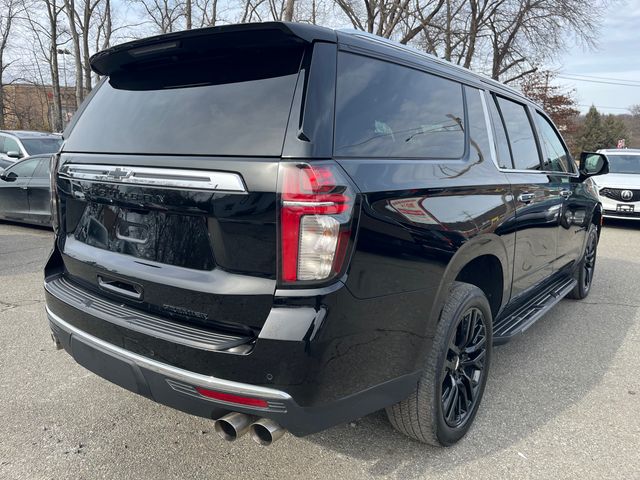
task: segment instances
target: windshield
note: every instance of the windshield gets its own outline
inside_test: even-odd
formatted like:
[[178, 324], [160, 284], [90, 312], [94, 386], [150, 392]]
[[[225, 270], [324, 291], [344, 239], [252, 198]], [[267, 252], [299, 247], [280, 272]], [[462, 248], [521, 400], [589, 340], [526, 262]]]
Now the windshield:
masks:
[[607, 157], [609, 161], [609, 173], [640, 174], [640, 155], [608, 155]]
[[298, 45], [291, 47], [250, 48], [237, 50], [229, 48], [221, 52], [183, 62], [155, 65], [142, 65], [134, 70], [115, 74], [102, 84], [87, 106], [66, 141], [65, 152], [80, 152], [142, 154], [164, 154], [280, 156], [303, 50]]
[[57, 153], [62, 143], [62, 138], [29, 138], [27, 139], [20, 139], [27, 152], [28, 156], [51, 153]]

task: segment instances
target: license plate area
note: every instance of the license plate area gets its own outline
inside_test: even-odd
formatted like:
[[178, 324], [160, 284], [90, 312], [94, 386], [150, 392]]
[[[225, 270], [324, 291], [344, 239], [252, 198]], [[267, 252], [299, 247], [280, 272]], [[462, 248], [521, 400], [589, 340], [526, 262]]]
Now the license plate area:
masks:
[[76, 240], [98, 248], [135, 257], [142, 260], [148, 260], [188, 268], [202, 270], [211, 270], [215, 267], [207, 223], [207, 217], [203, 215], [192, 215], [154, 210], [134, 209], [88, 202], [74, 234]]
[[621, 204], [617, 204], [616, 210], [617, 212], [628, 213], [634, 213], [635, 209], [635, 205]]

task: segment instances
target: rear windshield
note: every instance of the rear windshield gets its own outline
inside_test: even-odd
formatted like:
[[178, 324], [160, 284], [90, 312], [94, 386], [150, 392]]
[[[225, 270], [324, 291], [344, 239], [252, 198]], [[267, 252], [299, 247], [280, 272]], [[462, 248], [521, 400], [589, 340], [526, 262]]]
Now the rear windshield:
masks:
[[59, 150], [62, 142], [62, 138], [30, 138], [28, 139], [21, 139], [22, 143], [26, 150], [29, 156], [37, 155], [42, 154], [55, 153]]
[[65, 144], [65, 151], [76, 152], [270, 156], [280, 156], [302, 53], [301, 47], [270, 47], [229, 51], [188, 62], [172, 63], [168, 60], [161, 64], [140, 67], [134, 72], [114, 74], [101, 85], [85, 109]]

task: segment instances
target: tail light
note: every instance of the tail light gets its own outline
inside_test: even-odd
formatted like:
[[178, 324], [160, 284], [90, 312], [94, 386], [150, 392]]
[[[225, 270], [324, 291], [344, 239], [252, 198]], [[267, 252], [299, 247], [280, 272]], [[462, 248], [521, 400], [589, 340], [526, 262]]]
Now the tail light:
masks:
[[327, 280], [339, 275], [343, 268], [350, 240], [355, 200], [355, 193], [345, 175], [335, 163], [293, 163], [281, 162], [279, 175], [281, 206], [280, 214], [281, 278], [284, 283]]

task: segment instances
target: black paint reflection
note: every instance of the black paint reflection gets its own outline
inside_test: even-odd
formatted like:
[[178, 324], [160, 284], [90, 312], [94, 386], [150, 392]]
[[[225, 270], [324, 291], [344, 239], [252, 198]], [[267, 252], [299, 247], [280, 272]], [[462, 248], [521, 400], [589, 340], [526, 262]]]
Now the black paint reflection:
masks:
[[178, 215], [155, 211], [140, 212], [122, 208], [91, 203], [87, 205], [75, 234], [76, 239], [92, 246], [115, 252], [134, 256], [138, 258], [192, 269], [210, 270], [215, 266], [208, 238], [206, 219], [202, 217]]

